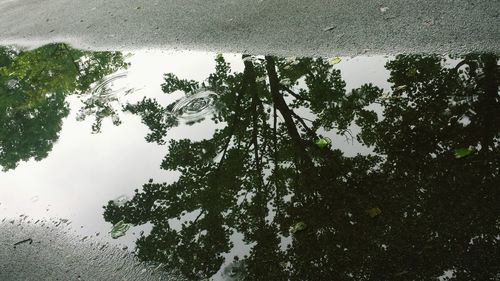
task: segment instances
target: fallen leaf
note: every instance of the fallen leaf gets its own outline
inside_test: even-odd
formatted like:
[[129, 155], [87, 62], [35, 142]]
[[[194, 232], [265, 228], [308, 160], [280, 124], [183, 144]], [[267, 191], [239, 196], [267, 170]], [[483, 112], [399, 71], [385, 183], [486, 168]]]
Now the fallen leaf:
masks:
[[401, 86], [397, 86], [394, 90], [394, 92], [398, 92], [403, 91], [407, 88], [407, 85], [399, 85]]
[[459, 148], [454, 150], [455, 159], [456, 158], [458, 159], [466, 157], [474, 153], [475, 151], [474, 147], [471, 146], [467, 148]]
[[285, 78], [281, 80], [280, 83], [285, 86], [290, 86], [292, 83], [290, 79], [289, 78]]
[[409, 273], [409, 272], [405, 270], [394, 274], [394, 276], [398, 277], [401, 276], [402, 276]]
[[126, 233], [130, 227], [130, 225], [122, 220], [123, 221], [120, 221], [114, 225], [113, 226], [110, 233], [111, 233], [111, 237], [114, 239], [116, 239], [126, 234]]
[[335, 65], [341, 62], [341, 58], [339, 57], [332, 57], [334, 58], [330, 58], [328, 61], [330, 65]]
[[305, 230], [307, 227], [307, 226], [304, 222], [300, 221], [295, 224], [296, 225], [290, 226], [289, 232], [290, 230], [290, 233], [294, 234], [301, 231]]
[[327, 137], [323, 137], [318, 139], [315, 141], [315, 143], [319, 148], [323, 148], [332, 143], [331, 139]]
[[295, 57], [288, 57], [286, 58], [285, 59], [285, 64], [290, 65], [297, 65], [300, 61]]
[[367, 214], [372, 218], [373, 218], [381, 214], [382, 212], [380, 208], [376, 207], [372, 208], [371, 208], [367, 210], [366, 209]]

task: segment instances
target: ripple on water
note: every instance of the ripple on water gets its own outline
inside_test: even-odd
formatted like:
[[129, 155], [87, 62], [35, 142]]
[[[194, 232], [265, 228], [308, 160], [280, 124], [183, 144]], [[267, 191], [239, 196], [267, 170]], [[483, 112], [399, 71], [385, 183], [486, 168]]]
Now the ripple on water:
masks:
[[94, 97], [115, 97], [121, 94], [127, 95], [132, 93], [136, 90], [133, 88], [129, 88], [125, 86], [119, 87], [115, 87], [115, 81], [127, 78], [128, 74], [127, 72], [121, 72], [107, 77], [100, 81], [90, 92]]
[[175, 116], [181, 121], [189, 123], [200, 121], [204, 119], [208, 115], [215, 111], [215, 106], [218, 96], [215, 92], [206, 89], [202, 89], [194, 94], [188, 96], [176, 102], [171, 112]]
[[124, 195], [121, 195], [119, 196], [113, 200], [112, 199], [113, 204], [120, 207], [120, 206], [124, 206], [129, 199], [128, 196]]

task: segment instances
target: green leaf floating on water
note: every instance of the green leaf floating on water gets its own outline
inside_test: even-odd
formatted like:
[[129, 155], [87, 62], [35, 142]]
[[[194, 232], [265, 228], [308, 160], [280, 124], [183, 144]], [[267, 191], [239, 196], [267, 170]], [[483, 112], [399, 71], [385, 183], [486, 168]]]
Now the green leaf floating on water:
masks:
[[294, 234], [301, 231], [305, 230], [307, 226], [305, 223], [301, 221], [302, 222], [298, 222], [294, 225], [289, 227], [291, 228], [289, 230], [290, 232], [290, 233]]
[[330, 65], [335, 65], [341, 62], [341, 58], [339, 57], [332, 57], [334, 58], [330, 58], [328, 61]]
[[126, 233], [130, 227], [130, 225], [122, 220], [123, 221], [120, 221], [114, 225], [113, 226], [110, 233], [111, 233], [111, 237], [114, 239], [116, 239], [126, 234]]
[[317, 139], [315, 142], [315, 143], [319, 148], [323, 148], [332, 143], [331, 139], [326, 137]]
[[376, 207], [372, 208], [371, 208], [367, 210], [366, 209], [367, 214], [372, 218], [373, 218], [381, 214], [382, 212], [380, 208]]
[[470, 155], [475, 152], [475, 151], [474, 147], [471, 147], [467, 148], [459, 148], [454, 150], [454, 154], [457, 159], [463, 158]]

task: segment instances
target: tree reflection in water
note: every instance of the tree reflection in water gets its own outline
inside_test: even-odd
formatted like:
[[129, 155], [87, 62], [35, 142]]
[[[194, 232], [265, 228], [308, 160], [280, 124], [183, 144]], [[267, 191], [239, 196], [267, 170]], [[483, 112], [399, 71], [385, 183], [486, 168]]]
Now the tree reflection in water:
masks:
[[[58, 137], [62, 126], [62, 120], [70, 113], [66, 99], [68, 95], [79, 95], [84, 103], [80, 116], [83, 120], [88, 114], [95, 116], [94, 130], [98, 131], [103, 118], [116, 115], [107, 102], [96, 97], [95, 93], [89, 93], [93, 84], [102, 80], [104, 77], [128, 66], [121, 52], [101, 52], [83, 51], [74, 49], [62, 43], [48, 45], [32, 50], [20, 50], [16, 48], [0, 47], [0, 165], [4, 171], [16, 168], [19, 162], [31, 159], [40, 160], [47, 157]], [[116, 123], [120, 122], [115, 118]]]
[[[274, 57], [257, 58], [245, 55], [243, 73], [232, 72], [222, 56], [217, 56], [215, 70], [204, 83], [179, 79], [172, 74], [167, 74], [162, 88], [167, 94], [180, 89], [190, 96], [201, 88], [217, 93], [220, 107], [212, 119], [225, 125], [209, 139], [195, 142], [188, 139], [168, 141], [168, 152], [161, 165], [162, 169], [180, 171], [180, 178], [172, 183], [147, 182], [124, 206], [106, 205], [104, 214], [105, 220], [115, 223], [121, 220], [137, 225], [149, 223], [153, 225], [151, 233], [137, 240], [137, 255], [144, 260], [160, 262], [171, 268], [180, 269], [187, 277], [197, 280], [213, 276], [224, 263], [223, 255], [235, 247], [230, 239], [232, 234], [240, 232], [251, 249], [249, 255], [237, 257], [226, 273], [242, 280], [435, 280], [449, 269], [453, 272], [452, 280], [492, 280], [500, 271], [500, 228], [499, 135], [500, 123], [499, 70], [497, 57], [488, 54], [462, 56], [455, 68], [445, 66], [446, 60], [440, 56], [400, 55], [386, 64], [392, 85], [390, 94], [368, 83], [348, 93], [340, 72], [323, 59], [282, 59]], [[165, 144], [169, 129], [178, 125], [177, 119], [169, 113], [172, 106], [163, 107], [155, 100], [145, 99], [139, 103], [126, 106], [126, 110], [140, 116], [150, 130], [146, 140]], [[314, 143], [323, 136], [318, 132], [334, 130], [349, 137], [352, 122], [361, 127], [361, 132], [354, 137], [374, 150], [374, 154], [349, 157], [329, 146], [322, 148]], [[454, 149], [474, 147], [473, 155], [458, 159], [453, 155]], [[183, 221], [181, 230], [172, 228], [169, 220], [183, 218], [189, 213], [193, 218]], [[383, 109], [383, 119], [367, 106], [378, 103]]]

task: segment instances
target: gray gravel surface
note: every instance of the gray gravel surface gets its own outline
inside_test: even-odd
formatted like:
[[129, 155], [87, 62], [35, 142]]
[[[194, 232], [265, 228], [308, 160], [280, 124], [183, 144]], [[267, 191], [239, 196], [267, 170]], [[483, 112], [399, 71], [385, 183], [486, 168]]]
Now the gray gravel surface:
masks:
[[29, 281], [34, 280], [38, 281], [47, 280], [53, 281], [88, 280], [95, 281], [104, 280], [108, 281], [139, 280], [184, 280], [174, 274], [168, 274], [159, 270], [158, 266], [142, 264], [128, 251], [109, 244], [100, 242], [95, 239], [76, 236], [63, 227], [55, 227], [50, 223], [40, 222], [36, 225], [22, 221], [12, 221], [6, 220], [0, 223], [0, 281]]
[[500, 0], [414, 0], [410, 1], [392, 0], [177, 0], [108, 0], [104, 1], [58, 0], [0, 0], [0, 44], [11, 44], [35, 45], [55, 41], [65, 41], [84, 48], [101, 49], [171, 48], [179, 49], [261, 53], [283, 55], [336, 55], [417, 53], [428, 52], [439, 53], [500, 52]]

